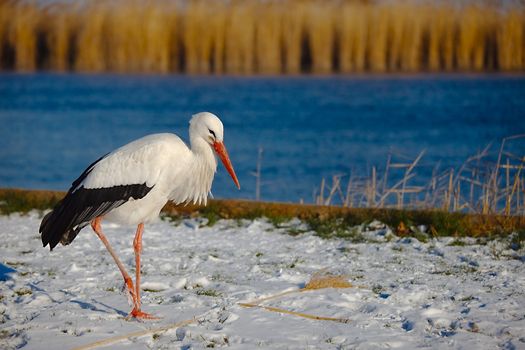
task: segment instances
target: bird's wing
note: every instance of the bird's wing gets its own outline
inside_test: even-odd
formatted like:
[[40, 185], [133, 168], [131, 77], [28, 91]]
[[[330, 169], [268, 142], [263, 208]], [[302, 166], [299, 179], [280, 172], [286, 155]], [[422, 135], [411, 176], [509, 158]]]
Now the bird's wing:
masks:
[[158, 182], [167, 165], [172, 159], [173, 148], [188, 149], [185, 145], [176, 135], [170, 134], [156, 134], [147, 136], [132, 142], [110, 153], [91, 166], [87, 174], [82, 176], [73, 183], [71, 190], [74, 191], [78, 188], [83, 187], [87, 189], [106, 188], [117, 186], [141, 184], [145, 184], [149, 187], [155, 186]]
[[43, 220], [40, 227], [44, 246], [50, 244], [51, 249], [61, 241], [66, 244], [71, 242], [82, 228], [95, 218], [101, 216], [118, 207], [131, 199], [140, 199], [146, 196], [158, 182], [166, 163], [169, 159], [169, 137], [160, 135], [151, 135], [128, 144], [101, 158], [90, 165], [72, 185], [66, 196]]

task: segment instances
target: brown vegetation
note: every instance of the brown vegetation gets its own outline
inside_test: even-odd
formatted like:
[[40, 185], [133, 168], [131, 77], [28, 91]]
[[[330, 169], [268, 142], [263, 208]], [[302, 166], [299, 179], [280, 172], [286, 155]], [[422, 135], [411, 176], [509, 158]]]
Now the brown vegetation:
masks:
[[16, 0], [0, 1], [0, 69], [23, 71], [42, 69], [61, 71], [73, 70], [91, 72], [184, 72], [196, 74], [220, 73], [245, 74], [387, 72], [521, 70], [525, 69], [525, 8], [521, 5], [500, 6], [497, 1], [467, 2], [462, 5], [446, 1], [433, 2], [397, 1], [275, 0], [271, 1], [237, 0], [227, 2], [199, 0], [178, 1], [102, 0], [96, 1], [53, 3]]
[[[314, 202], [319, 205], [341, 205], [347, 207], [366, 207], [408, 209], [441, 209], [448, 212], [463, 212], [481, 214], [517, 215], [525, 217], [525, 154], [520, 152], [525, 144], [525, 133], [504, 138], [496, 152], [490, 150], [495, 147], [488, 146], [480, 152], [468, 158], [460, 168], [440, 170], [437, 166], [433, 168], [431, 179], [424, 178], [423, 182], [415, 176], [425, 152], [421, 152], [413, 161], [399, 155], [389, 154], [381, 177], [377, 168], [373, 166], [365, 178], [346, 174], [334, 176], [330, 182], [323, 178], [320, 187], [314, 194]], [[518, 154], [513, 154], [510, 150], [518, 150]]]
[[[459, 236], [490, 237], [518, 232], [525, 232], [525, 216], [513, 216], [451, 213], [440, 210], [404, 210], [380, 208], [348, 208], [337, 206], [321, 206], [285, 203], [278, 203], [232, 200], [211, 200], [206, 207], [192, 205], [184, 206], [178, 206], [168, 203], [163, 210], [164, 214], [175, 219], [191, 216], [199, 216], [207, 218], [210, 226], [219, 219], [251, 219], [265, 217], [278, 226], [284, 222], [293, 218], [299, 218], [309, 225], [319, 236], [327, 238], [334, 237], [352, 238], [348, 234], [348, 230], [357, 225], [365, 224], [375, 220], [382, 222], [394, 229], [396, 233], [403, 236], [408, 235], [421, 235], [417, 228], [421, 224], [428, 228], [428, 233], [434, 236]], [[51, 208], [66, 194], [61, 192], [8, 189], [0, 189], [0, 214], [8, 214], [14, 212], [27, 212], [34, 209], [43, 210]], [[298, 234], [292, 230], [290, 234]]]

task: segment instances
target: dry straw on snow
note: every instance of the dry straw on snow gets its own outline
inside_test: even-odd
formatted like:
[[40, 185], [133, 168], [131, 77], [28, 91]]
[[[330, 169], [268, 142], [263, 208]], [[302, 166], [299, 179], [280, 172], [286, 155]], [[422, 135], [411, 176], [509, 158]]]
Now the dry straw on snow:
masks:
[[[321, 321], [332, 321], [342, 323], [349, 323], [350, 319], [328, 317], [297, 312], [275, 307], [261, 305], [262, 301], [274, 300], [287, 295], [313, 290], [328, 288], [349, 288], [353, 287], [344, 276], [327, 274], [321, 271], [312, 276], [311, 280], [306, 284], [305, 288], [292, 290], [277, 294], [264, 298], [249, 302], [239, 303], [239, 305], [248, 308], [260, 308], [272, 312], [291, 315], [303, 318]], [[100, 340], [92, 343], [77, 347], [73, 350], [90, 350], [104, 347], [134, 338], [160, 333], [189, 325], [193, 323], [198, 323], [207, 313], [195, 316], [195, 317], [175, 323], [160, 327], [155, 327]]]

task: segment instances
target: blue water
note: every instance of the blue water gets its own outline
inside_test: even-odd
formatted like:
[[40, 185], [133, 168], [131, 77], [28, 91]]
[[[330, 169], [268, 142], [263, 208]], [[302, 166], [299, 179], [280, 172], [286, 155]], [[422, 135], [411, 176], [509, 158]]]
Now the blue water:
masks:
[[255, 194], [255, 179], [252, 173], [256, 169], [258, 146], [263, 147], [261, 199], [266, 200], [311, 202], [314, 187], [318, 186], [322, 177], [352, 172], [364, 174], [370, 165], [384, 166], [389, 152], [403, 153], [413, 159], [423, 148], [427, 151], [420, 170], [421, 177], [440, 161], [441, 167], [457, 166], [490, 142], [500, 142], [503, 137], [525, 132], [525, 76], [497, 75], [455, 75], [326, 77], [224, 77], [22, 74], [0, 74], [0, 187], [14, 187], [65, 190], [90, 162], [113, 149], [143, 135], [160, 132], [174, 132], [187, 141], [187, 124], [191, 115], [200, 111], [210, 111], [220, 116], [225, 126], [225, 141], [241, 184], [242, 190], [238, 192], [221, 165], [212, 189], [215, 197], [253, 199]]

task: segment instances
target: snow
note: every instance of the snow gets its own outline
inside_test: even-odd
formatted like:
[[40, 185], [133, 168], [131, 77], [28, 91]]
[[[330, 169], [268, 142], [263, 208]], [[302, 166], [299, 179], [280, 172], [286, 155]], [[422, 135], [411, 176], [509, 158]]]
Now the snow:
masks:
[[[361, 349], [392, 348], [525, 349], [525, 251], [509, 249], [509, 240], [494, 240], [484, 244], [469, 239], [464, 246], [451, 245], [452, 238], [433, 239], [426, 243], [408, 238], [398, 238], [379, 224], [363, 234], [367, 242], [354, 243], [340, 239], [323, 240], [310, 232], [295, 236], [284, 234], [287, 228], [277, 228], [265, 220], [244, 221], [224, 220], [209, 228], [203, 219], [190, 219], [179, 222], [159, 221], [145, 226], [142, 286], [143, 310], [163, 318], [159, 320], [141, 322], [124, 318], [131, 309], [122, 290], [123, 281], [109, 254], [88, 227], [68, 247], [59, 246], [52, 252], [42, 247], [37, 230], [42, 216], [33, 212], [27, 215], [0, 216], [0, 349], [22, 348], [26, 349], [73, 348], [138, 331], [158, 328], [186, 320], [192, 322], [181, 327], [128, 338], [105, 347], [113, 349], [202, 349], [212, 347], [290, 349]], [[342, 289], [329, 288], [290, 294], [261, 303], [266, 306], [325, 317], [348, 319], [348, 323], [309, 319], [259, 308], [244, 308], [239, 303], [303, 288], [313, 274], [320, 272], [344, 274], [355, 287]], [[132, 276], [134, 275], [133, 228], [103, 223], [105, 232]], [[291, 225], [303, 225], [295, 219]]]

